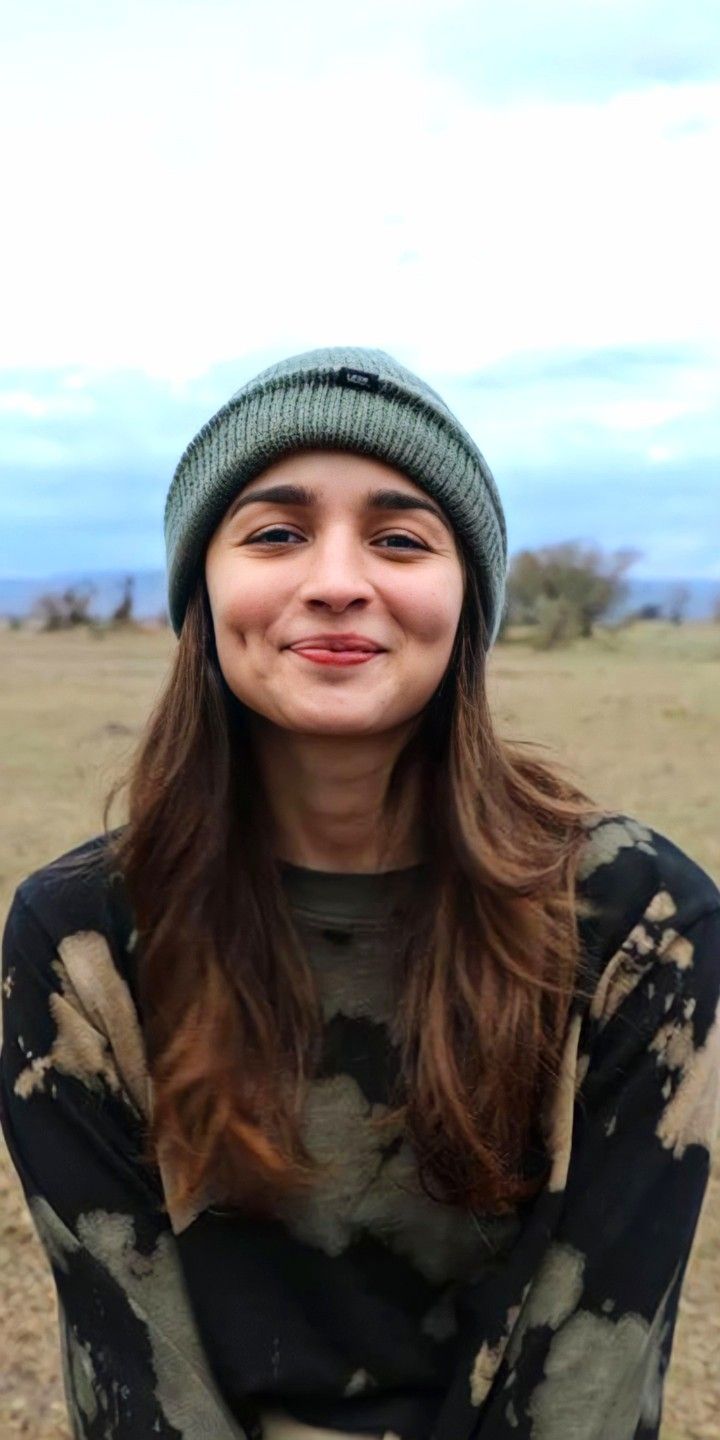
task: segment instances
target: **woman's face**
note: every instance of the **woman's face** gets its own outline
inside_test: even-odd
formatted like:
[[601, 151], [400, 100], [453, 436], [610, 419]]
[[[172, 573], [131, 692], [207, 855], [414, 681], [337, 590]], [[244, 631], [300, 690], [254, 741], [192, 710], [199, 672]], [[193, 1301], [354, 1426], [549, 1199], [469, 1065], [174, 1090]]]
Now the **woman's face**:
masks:
[[[436, 501], [401, 472], [383, 462], [343, 451], [298, 451], [272, 464], [237, 496], [212, 537], [206, 553], [205, 573], [220, 665], [229, 688], [240, 701], [278, 727], [304, 734], [353, 736], [385, 732], [402, 725], [423, 710], [448, 666], [462, 606], [465, 577], [453, 532]], [[355, 644], [375, 647], [360, 659]]]

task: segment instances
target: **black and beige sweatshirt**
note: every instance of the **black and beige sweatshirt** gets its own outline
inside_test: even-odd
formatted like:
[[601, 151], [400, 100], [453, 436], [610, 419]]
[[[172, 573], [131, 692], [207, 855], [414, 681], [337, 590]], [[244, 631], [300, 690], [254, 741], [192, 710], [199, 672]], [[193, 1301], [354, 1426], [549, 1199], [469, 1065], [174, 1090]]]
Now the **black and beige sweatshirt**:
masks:
[[[190, 1214], [168, 1213], [161, 1168], [155, 1173], [138, 1161], [150, 1097], [137, 1001], [137, 940], [118, 879], [101, 867], [86, 881], [70, 880], [55, 861], [31, 875], [16, 890], [3, 941], [2, 1127], [55, 1282], [65, 1391], [74, 1440], [368, 1440], [656, 1440], [681, 1287], [708, 1178], [720, 1087], [720, 891], [709, 875], [666, 836], [620, 813], [590, 826], [578, 881], [594, 912], [580, 921], [585, 970], [592, 978], [593, 1001], [576, 996], [571, 1009], [560, 1077], [546, 1118], [551, 1173], [540, 1195], [503, 1217], [458, 1209], [428, 1198], [418, 1181], [412, 1148], [402, 1130], [379, 1132], [370, 1122], [385, 1111], [397, 1069], [392, 978], [406, 907], [427, 880], [424, 866], [377, 875], [326, 873], [283, 864], [282, 880], [317, 982], [324, 1019], [322, 1061], [307, 1089], [303, 1124], [307, 1146], [331, 1168], [313, 1195], [283, 1201], [272, 1220], [249, 1220], [210, 1204]], [[74, 854], [105, 846], [98, 836]]]

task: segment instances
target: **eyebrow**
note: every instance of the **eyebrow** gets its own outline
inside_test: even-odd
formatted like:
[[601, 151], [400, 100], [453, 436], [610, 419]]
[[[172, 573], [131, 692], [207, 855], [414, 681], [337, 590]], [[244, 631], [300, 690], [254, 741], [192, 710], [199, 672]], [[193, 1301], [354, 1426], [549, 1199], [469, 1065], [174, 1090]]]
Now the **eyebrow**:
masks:
[[[230, 508], [226, 517], [229, 521], [244, 507], [253, 503], [263, 501], [281, 504], [311, 507], [316, 501], [315, 495], [307, 487], [288, 484], [279, 484], [248, 494], [240, 493]], [[415, 510], [426, 511], [448, 528], [447, 520], [439, 509], [429, 501], [404, 492], [390, 489], [381, 489], [369, 492], [366, 497], [366, 508], [371, 509], [408, 511]]]

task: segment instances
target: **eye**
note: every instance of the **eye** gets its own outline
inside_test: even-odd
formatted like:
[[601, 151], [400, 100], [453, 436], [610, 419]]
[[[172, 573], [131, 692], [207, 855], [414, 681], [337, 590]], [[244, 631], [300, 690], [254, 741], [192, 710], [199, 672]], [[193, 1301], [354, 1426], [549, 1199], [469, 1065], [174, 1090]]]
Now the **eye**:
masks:
[[[395, 532], [392, 534], [380, 537], [380, 540], [398, 541], [399, 540], [408, 543], [412, 548], [426, 550], [427, 546], [408, 535], [403, 532]], [[397, 548], [394, 544], [391, 548]]]
[[[295, 535], [298, 539], [297, 533], [284, 526], [274, 526], [248, 539], [245, 543], [250, 544], [255, 544], [262, 541], [267, 540], [272, 536], [283, 535]], [[269, 543], [284, 543], [281, 541], [271, 541]]]

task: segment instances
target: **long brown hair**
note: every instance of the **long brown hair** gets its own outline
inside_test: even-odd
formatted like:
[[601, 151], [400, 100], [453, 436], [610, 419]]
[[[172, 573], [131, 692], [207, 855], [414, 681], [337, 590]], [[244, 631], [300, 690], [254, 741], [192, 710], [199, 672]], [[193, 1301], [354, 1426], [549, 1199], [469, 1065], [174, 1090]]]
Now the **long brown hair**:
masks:
[[[270, 1213], [275, 1199], [315, 1184], [320, 1169], [302, 1139], [302, 1101], [318, 1052], [322, 1020], [313, 974], [297, 936], [267, 833], [266, 812], [243, 707], [232, 695], [220, 670], [204, 577], [200, 577], [187, 611], [171, 671], [127, 775], [112, 788], [105, 806], [105, 826], [113, 799], [127, 786], [129, 820], [112, 839], [112, 854], [127, 887], [137, 933], [139, 1002], [153, 1092], [146, 1160], [163, 1151], [176, 1184], [169, 1202], [184, 1207], [203, 1195], [245, 1212]], [[554, 765], [531, 754], [526, 743], [497, 736], [486, 696], [487, 637], [476, 573], [468, 566], [465, 598], [452, 657], [443, 681], [395, 765], [386, 797], [387, 824], [392, 825], [411, 765], [421, 764], [431, 886], [406, 925], [397, 978], [400, 1078], [382, 1125], [402, 1120], [416, 1153], [421, 1184], [434, 1199], [500, 1213], [539, 1191], [549, 1166], [526, 1170], [542, 1102], [557, 1078], [569, 1006], [581, 972], [575, 875], [587, 819], [602, 812]]]

